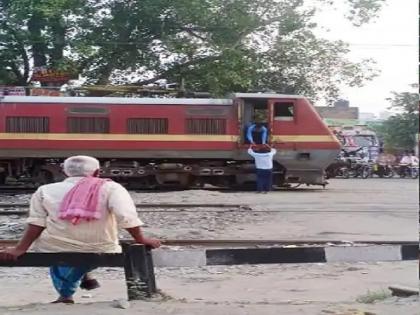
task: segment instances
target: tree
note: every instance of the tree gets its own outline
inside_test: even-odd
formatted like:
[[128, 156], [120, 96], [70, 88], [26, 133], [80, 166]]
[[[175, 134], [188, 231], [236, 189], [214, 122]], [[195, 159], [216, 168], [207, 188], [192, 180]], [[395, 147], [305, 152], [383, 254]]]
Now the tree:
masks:
[[[353, 63], [345, 59], [348, 49], [345, 43], [319, 39], [314, 34], [315, 25], [312, 21], [318, 7], [337, 4], [328, 0], [315, 0], [308, 3], [304, 0], [135, 0], [130, 1], [112, 0], [0, 0], [0, 76], [2, 81], [26, 86], [30, 80], [33, 67], [45, 66], [77, 72], [86, 79], [86, 84], [148, 84], [164, 79], [173, 82], [185, 81], [187, 89], [209, 91], [216, 95], [234, 91], [271, 90], [290, 93], [301, 93], [314, 97], [321, 94], [335, 97], [338, 84], [360, 85], [374, 74], [369, 60]], [[347, 7], [346, 18], [356, 25], [366, 23], [377, 14], [384, 0], [344, 0]]]
[[406, 92], [398, 93], [392, 91], [393, 97], [387, 99], [391, 104], [390, 109], [391, 109], [397, 112], [376, 128], [380, 136], [384, 139], [385, 147], [389, 149], [404, 150], [413, 150], [417, 141], [416, 136], [419, 132], [419, 97], [418, 93]]
[[[11, 84], [22, 85], [28, 85], [34, 67], [50, 66], [62, 70], [71, 70], [75, 66], [71, 57], [67, 57], [66, 53], [70, 48], [72, 40], [77, 37], [73, 29], [78, 25], [84, 24], [77, 22], [77, 17], [91, 15], [93, 11], [89, 1], [75, 0], [41, 0], [37, 1], [27, 0], [0, 0], [0, 58], [1, 80]], [[4, 71], [8, 75], [3, 75]]]
[[348, 86], [362, 86], [364, 81], [372, 79], [377, 73], [373, 66], [373, 60], [366, 60], [356, 63], [347, 60], [348, 46], [342, 41], [333, 42], [317, 38], [310, 32], [303, 30], [290, 36], [279, 36], [274, 43], [274, 48], [261, 55], [261, 60], [266, 66], [260, 70], [255, 79], [255, 90], [262, 90], [266, 89], [288, 94], [300, 94], [315, 99], [322, 96], [330, 103], [337, 99], [340, 84], [344, 83]]

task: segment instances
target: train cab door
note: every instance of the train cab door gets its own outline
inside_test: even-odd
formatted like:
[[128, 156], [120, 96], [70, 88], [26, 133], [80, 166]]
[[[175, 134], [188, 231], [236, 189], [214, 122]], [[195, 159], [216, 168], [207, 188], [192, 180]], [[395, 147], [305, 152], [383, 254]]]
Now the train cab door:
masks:
[[[267, 142], [271, 142], [270, 141], [272, 130], [273, 117], [272, 110], [273, 110], [269, 102], [266, 98], [245, 98], [239, 99], [236, 102], [238, 110], [238, 118], [240, 133], [240, 137], [239, 146], [248, 146], [250, 142], [248, 141], [247, 136], [247, 132], [249, 127], [253, 124], [257, 122], [261, 123], [268, 131], [268, 137]], [[257, 132], [253, 134], [253, 138], [256, 143], [260, 143], [262, 139], [258, 139], [262, 136]]]
[[270, 136], [271, 142], [275, 145], [285, 149], [295, 149], [295, 146], [293, 142], [289, 141], [288, 136], [293, 135], [296, 130], [296, 114], [295, 101], [291, 99], [270, 99], [268, 102], [270, 110]]

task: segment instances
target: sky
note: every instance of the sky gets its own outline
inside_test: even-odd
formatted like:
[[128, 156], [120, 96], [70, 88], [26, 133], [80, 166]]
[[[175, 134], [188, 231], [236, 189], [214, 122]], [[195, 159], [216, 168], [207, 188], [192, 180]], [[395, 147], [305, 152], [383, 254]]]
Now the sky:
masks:
[[341, 97], [350, 101], [350, 105], [359, 107], [361, 112], [367, 112], [378, 113], [385, 110], [390, 105], [385, 99], [391, 96], [391, 91], [402, 92], [410, 91], [417, 92], [408, 85], [418, 82], [418, 48], [418, 35], [419, 25], [418, 0], [386, 0], [385, 5], [379, 13], [379, 17], [368, 24], [359, 27], [355, 27], [344, 19], [342, 15], [332, 10], [324, 10], [318, 17], [318, 22], [330, 30], [319, 30], [318, 34], [325, 38], [335, 40], [339, 39], [351, 44], [350, 49], [349, 60], [356, 61], [366, 58], [373, 58], [377, 63], [376, 68], [380, 70], [380, 75], [360, 88], [343, 87]]

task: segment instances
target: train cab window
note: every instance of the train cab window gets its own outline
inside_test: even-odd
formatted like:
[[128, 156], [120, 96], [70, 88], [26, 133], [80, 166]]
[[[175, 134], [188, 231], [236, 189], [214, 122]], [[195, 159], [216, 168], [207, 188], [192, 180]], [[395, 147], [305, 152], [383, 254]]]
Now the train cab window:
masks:
[[294, 119], [294, 103], [292, 102], [277, 102], [279, 103], [274, 103], [274, 120], [285, 121], [293, 121]]
[[9, 133], [49, 133], [49, 117], [6, 117], [6, 132]]
[[67, 122], [67, 129], [69, 133], [109, 133], [109, 119], [101, 117], [68, 117]]
[[189, 134], [198, 134], [211, 135], [215, 134], [217, 135], [226, 134], [226, 119], [203, 118], [189, 118], [186, 122], [186, 132]]
[[127, 132], [130, 134], [168, 134], [168, 118], [131, 118], [127, 120]]

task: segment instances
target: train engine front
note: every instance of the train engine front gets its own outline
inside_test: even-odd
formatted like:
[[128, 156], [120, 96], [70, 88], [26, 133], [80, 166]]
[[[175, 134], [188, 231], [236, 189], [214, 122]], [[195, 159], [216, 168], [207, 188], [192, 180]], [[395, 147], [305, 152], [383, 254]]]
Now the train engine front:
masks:
[[[263, 122], [269, 132], [268, 138], [269, 144], [278, 150], [274, 158], [275, 164], [275, 180], [279, 185], [292, 183], [314, 185], [325, 185], [324, 170], [336, 157], [340, 150], [341, 144], [323, 121], [312, 105], [305, 97], [294, 95], [247, 93], [239, 93], [234, 95], [238, 110], [238, 117], [241, 130], [245, 130], [250, 123], [257, 121]], [[247, 140], [241, 131], [240, 143], [243, 150], [247, 144]]]

